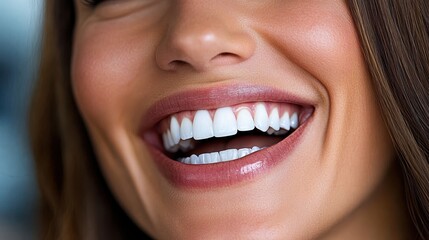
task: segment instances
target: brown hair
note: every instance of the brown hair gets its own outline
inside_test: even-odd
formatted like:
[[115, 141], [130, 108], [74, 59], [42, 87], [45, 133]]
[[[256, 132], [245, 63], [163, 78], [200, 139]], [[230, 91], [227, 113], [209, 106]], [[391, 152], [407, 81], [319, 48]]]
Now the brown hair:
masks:
[[384, 118], [397, 151], [397, 155], [401, 163], [408, 206], [412, 220], [421, 237], [427, 239], [429, 235], [429, 103], [429, 2], [425, 0], [402, 1], [382, 0], [375, 1], [357, 0], [350, 0], [349, 4], [361, 39], [361, 43], [368, 66], [373, 79], [373, 83]]
[[[39, 78], [36, 86], [30, 113], [30, 133], [41, 196], [41, 224], [40, 235], [42, 239], [131, 239], [140, 238], [144, 236], [118, 205], [108, 188], [97, 165], [88, 135], [75, 104], [70, 84], [70, 65], [75, 15], [73, 1], [46, 0], [45, 24], [42, 55]], [[425, 0], [373, 0], [347, 0], [361, 40], [362, 47], [384, 117], [397, 151], [397, 155], [402, 167], [409, 212], [421, 238], [429, 238], [429, 80], [429, 3]]]
[[74, 101], [71, 89], [70, 74], [70, 66], [74, 21], [74, 10], [73, 1], [46, 0], [45, 5], [45, 22], [42, 55], [39, 77], [35, 90], [31, 107], [29, 123], [31, 141], [41, 196], [40, 203], [41, 217], [40, 238], [48, 240], [61, 239], [142, 239], [145, 235], [140, 230], [127, 216], [119, 206], [110, 192], [96, 163], [89, 138]]

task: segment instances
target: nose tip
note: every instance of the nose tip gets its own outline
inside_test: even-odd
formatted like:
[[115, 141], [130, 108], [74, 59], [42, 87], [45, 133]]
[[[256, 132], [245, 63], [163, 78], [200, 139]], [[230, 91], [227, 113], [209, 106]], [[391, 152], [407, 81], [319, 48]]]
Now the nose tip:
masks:
[[[156, 54], [156, 60], [157, 64], [162, 70], [171, 71], [177, 70], [181, 68], [189, 67], [196, 71], [205, 71], [216, 67], [239, 63], [249, 58], [253, 53], [255, 45], [249, 34], [240, 29], [239, 25], [234, 25], [231, 18], [227, 19], [220, 16], [215, 16], [200, 18], [193, 16], [189, 13], [180, 15], [185, 17], [179, 17], [173, 20], [175, 24], [169, 28], [158, 46]], [[224, 21], [231, 21], [227, 26]]]

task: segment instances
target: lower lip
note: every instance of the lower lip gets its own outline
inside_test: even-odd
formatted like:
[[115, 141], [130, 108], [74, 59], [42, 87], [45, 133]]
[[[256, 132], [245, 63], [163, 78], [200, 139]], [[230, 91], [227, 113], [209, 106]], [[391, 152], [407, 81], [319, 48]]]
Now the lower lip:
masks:
[[236, 160], [211, 164], [202, 164], [196, 165], [180, 163], [169, 158], [158, 149], [149, 145], [149, 150], [152, 155], [159, 170], [170, 183], [177, 188], [188, 189], [206, 189], [229, 186], [246, 181], [250, 181], [267, 173], [279, 163], [283, 161], [287, 161], [288, 157], [302, 139], [303, 133], [308, 125], [312, 118], [306, 120], [295, 132], [280, 142], [270, 147], [259, 151]]

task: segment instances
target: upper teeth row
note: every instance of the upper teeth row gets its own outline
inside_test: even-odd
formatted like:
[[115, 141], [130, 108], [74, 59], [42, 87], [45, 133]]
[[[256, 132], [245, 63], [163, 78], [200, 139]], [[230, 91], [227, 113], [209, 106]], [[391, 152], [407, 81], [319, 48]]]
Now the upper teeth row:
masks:
[[245, 108], [239, 109], [236, 116], [231, 107], [224, 107], [216, 109], [213, 120], [208, 110], [200, 110], [196, 111], [193, 121], [185, 116], [180, 123], [175, 116], [171, 117], [169, 128], [164, 132], [162, 137], [165, 149], [174, 152], [178, 150], [180, 140], [194, 139], [197, 140], [207, 139], [213, 137], [220, 137], [233, 136], [239, 131], [250, 131], [256, 128], [264, 132], [270, 129], [272, 131], [279, 131], [281, 127], [285, 131], [298, 127], [298, 114], [295, 112], [290, 115], [286, 110], [280, 118], [278, 108], [274, 107], [269, 114], [267, 109], [263, 103], [256, 103], [254, 110], [254, 116], [252, 116], [250, 108]]

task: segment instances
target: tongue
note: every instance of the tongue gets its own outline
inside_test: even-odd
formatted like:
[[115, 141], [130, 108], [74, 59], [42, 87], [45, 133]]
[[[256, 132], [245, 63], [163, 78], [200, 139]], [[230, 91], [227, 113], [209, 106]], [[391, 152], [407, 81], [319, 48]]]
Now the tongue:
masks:
[[203, 141], [197, 145], [195, 149], [190, 152], [193, 154], [197, 154], [215, 152], [231, 149], [251, 148], [255, 146], [260, 147], [268, 147], [273, 145], [281, 141], [285, 137], [263, 136], [235, 136], [237, 137], [229, 138], [212, 139], [205, 141]]

